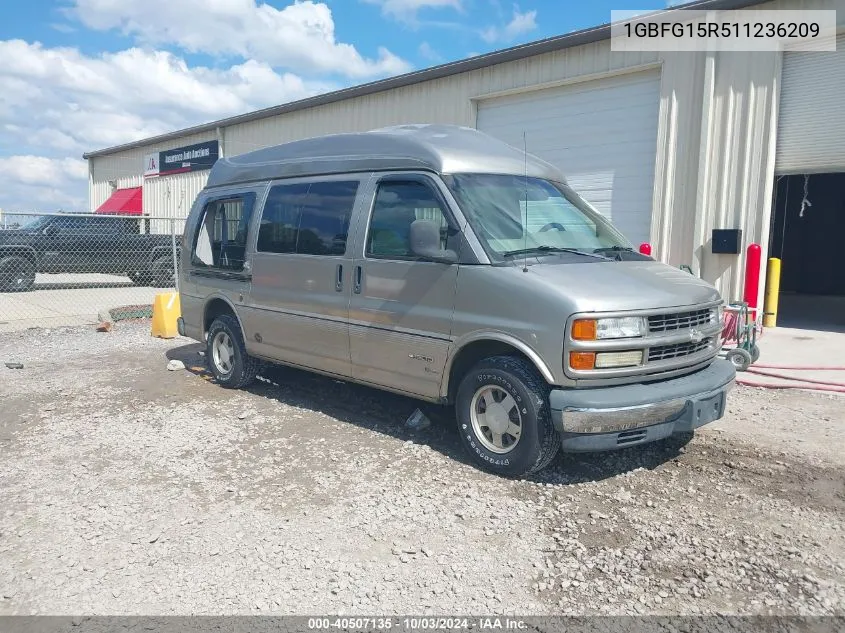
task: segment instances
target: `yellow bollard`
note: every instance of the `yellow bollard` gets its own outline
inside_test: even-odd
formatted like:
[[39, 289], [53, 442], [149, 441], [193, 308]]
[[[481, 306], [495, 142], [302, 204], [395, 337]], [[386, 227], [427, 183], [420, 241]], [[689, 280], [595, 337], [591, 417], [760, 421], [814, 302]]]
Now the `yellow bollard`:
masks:
[[779, 295], [779, 289], [781, 270], [781, 260], [777, 258], [771, 258], [768, 260], [767, 281], [764, 302], [764, 310], [763, 323], [764, 327], [776, 327]]
[[154, 299], [153, 306], [151, 334], [154, 337], [169, 339], [178, 336], [177, 320], [181, 313], [180, 299], [178, 292], [170, 292], [157, 294]]

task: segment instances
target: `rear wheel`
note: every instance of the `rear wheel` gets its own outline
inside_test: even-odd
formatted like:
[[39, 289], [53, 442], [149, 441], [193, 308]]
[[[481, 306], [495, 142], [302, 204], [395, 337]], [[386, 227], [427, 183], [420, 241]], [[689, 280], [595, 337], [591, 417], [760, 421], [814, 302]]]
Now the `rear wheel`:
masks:
[[530, 363], [520, 358], [508, 356], [496, 356], [481, 361], [463, 378], [458, 388], [455, 405], [459, 431], [463, 444], [476, 463], [485, 469], [500, 475], [518, 477], [541, 470], [551, 462], [558, 452], [561, 443], [551, 420], [548, 398], [550, 388]]
[[236, 389], [245, 387], [253, 383], [256, 377], [259, 365], [259, 361], [247, 354], [241, 329], [237, 321], [233, 316], [224, 314], [215, 318], [208, 330], [207, 337], [206, 361], [210, 370], [219, 384], [224, 387]]
[[0, 291], [5, 292], [24, 292], [30, 290], [35, 283], [36, 267], [34, 262], [26, 257], [15, 255], [12, 255], [0, 258]]

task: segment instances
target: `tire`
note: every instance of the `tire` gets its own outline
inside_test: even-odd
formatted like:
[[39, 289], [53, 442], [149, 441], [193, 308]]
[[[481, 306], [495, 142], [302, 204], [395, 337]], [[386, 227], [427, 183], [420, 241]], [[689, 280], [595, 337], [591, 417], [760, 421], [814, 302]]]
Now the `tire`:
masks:
[[[209, 369], [218, 383], [225, 388], [238, 389], [251, 385], [255, 380], [259, 366], [259, 361], [247, 354], [241, 329], [236, 319], [230, 315], [219, 315], [212, 323], [207, 333], [206, 352], [206, 361]], [[225, 363], [222, 354], [215, 355], [215, 348], [217, 344], [230, 349]], [[231, 343], [228, 347], [225, 342], [226, 338]]]
[[17, 255], [8, 255], [10, 256], [0, 257], [0, 292], [25, 292], [31, 290], [35, 283], [36, 267], [34, 262], [28, 258]]
[[163, 256], [154, 260], [151, 266], [151, 270], [148, 278], [143, 278], [148, 279], [152, 287], [161, 288], [168, 288], [175, 287], [175, 277], [172, 257], [168, 256]]
[[727, 353], [726, 357], [734, 366], [737, 371], [746, 371], [752, 363], [752, 355], [747, 350], [740, 348], [736, 348], [731, 350]]
[[[560, 448], [560, 439], [551, 420], [549, 401], [549, 387], [531, 364], [517, 357], [495, 356], [483, 360], [473, 367], [461, 381], [457, 390], [455, 406], [459, 433], [465, 448], [474, 461], [484, 470], [508, 477], [520, 477], [542, 470], [554, 459]], [[478, 413], [483, 408], [482, 416], [487, 413], [491, 398], [497, 403], [496, 417], [489, 420], [500, 432], [505, 424], [508, 429], [514, 428], [514, 420], [518, 418], [519, 436], [517, 440], [505, 430], [499, 435], [497, 448], [493, 427], [488, 426], [485, 431]], [[504, 401], [505, 406], [497, 406]]]
[[755, 363], [759, 360], [761, 352], [759, 347], [755, 343], [751, 348], [750, 352], [751, 358], [751, 364]]

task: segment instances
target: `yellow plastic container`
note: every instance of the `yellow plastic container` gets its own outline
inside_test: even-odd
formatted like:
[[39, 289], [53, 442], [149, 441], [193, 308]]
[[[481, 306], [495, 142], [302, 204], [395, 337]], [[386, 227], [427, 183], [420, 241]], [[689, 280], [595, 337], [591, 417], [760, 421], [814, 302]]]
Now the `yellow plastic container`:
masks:
[[153, 307], [151, 333], [153, 337], [169, 339], [178, 336], [177, 320], [181, 315], [180, 297], [178, 292], [159, 293], [154, 297]]

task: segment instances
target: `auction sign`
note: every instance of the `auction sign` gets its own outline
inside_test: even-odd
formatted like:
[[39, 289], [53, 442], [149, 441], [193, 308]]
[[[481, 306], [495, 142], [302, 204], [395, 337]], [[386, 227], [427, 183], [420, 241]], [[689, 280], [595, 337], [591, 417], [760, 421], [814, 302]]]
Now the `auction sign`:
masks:
[[157, 156], [157, 162], [150, 160], [156, 155], [148, 155], [145, 159], [145, 169], [144, 173], [145, 177], [160, 176], [204, 170], [209, 170], [219, 157], [219, 142], [215, 140], [159, 152]]

